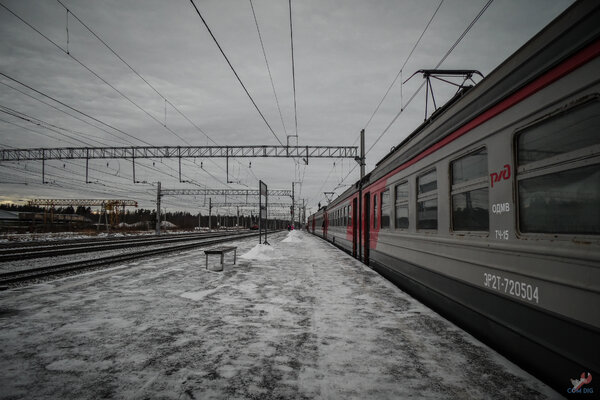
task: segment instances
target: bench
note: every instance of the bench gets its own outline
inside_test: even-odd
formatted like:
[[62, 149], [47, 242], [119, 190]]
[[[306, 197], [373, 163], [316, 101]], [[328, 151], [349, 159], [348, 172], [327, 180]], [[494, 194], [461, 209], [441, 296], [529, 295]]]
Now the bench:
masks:
[[220, 271], [224, 270], [223, 269], [224, 263], [224, 254], [233, 251], [234, 253], [234, 259], [233, 264], [236, 264], [236, 253], [237, 247], [233, 246], [220, 246], [222, 247], [211, 248], [213, 249], [208, 249], [204, 251], [206, 256], [206, 269], [208, 269], [208, 258], [209, 254], [219, 254], [221, 257], [221, 267]]

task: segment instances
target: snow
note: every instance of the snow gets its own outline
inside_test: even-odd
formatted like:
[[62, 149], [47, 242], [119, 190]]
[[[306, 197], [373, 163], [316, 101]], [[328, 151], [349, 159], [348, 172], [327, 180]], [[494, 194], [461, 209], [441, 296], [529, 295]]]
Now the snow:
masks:
[[543, 399], [560, 397], [557, 393], [406, 294], [367, 267], [318, 238], [299, 231], [268, 236], [271, 246], [256, 246], [257, 238], [237, 241], [238, 253], [251, 256], [240, 258], [235, 266], [227, 256], [224, 272], [206, 271], [204, 253], [199, 249], [125, 263], [112, 268], [39, 285], [0, 292], [0, 398], [72, 399], [113, 398], [223, 399], [381, 399], [442, 399]]
[[275, 259], [281, 257], [281, 254], [275, 250], [275, 248], [269, 245], [263, 244], [258, 244], [249, 251], [239, 257], [244, 259], [259, 260], [270, 260]]
[[296, 230], [290, 230], [286, 238], [282, 240], [282, 242], [287, 243], [301, 243], [302, 241], [300, 232]]

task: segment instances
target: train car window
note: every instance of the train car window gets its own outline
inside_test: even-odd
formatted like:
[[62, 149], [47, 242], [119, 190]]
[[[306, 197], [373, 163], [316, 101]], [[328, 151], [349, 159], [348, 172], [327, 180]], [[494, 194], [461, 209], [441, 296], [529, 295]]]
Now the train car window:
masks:
[[[594, 101], [571, 109], [545, 120], [518, 133], [516, 140], [518, 159], [517, 178], [519, 231], [525, 233], [578, 234], [600, 235], [600, 155], [600, 136], [598, 132], [600, 125], [600, 102]], [[533, 168], [528, 165], [535, 162]]]
[[418, 195], [417, 200], [417, 229], [427, 229], [436, 230], [438, 221], [437, 210], [437, 179], [436, 170], [433, 170], [418, 177], [417, 178]]
[[551, 118], [546, 119], [540, 123], [528, 128], [518, 136], [518, 164], [521, 166], [576, 150], [600, 144], [600, 136], [597, 131], [600, 124], [600, 102], [596, 101], [576, 108]]
[[472, 180], [483, 177], [487, 177], [488, 173], [487, 156], [487, 152], [486, 148], [482, 148], [451, 163], [452, 175], [452, 184], [455, 185], [464, 182], [472, 181]]
[[346, 207], [348, 206], [344, 207], [344, 226], [348, 226], [348, 207]]
[[489, 231], [489, 193], [488, 184], [487, 151], [485, 147], [451, 162], [452, 184], [452, 229], [455, 231]]
[[422, 201], [418, 202], [417, 207], [417, 229], [437, 229], [437, 199], [432, 199], [430, 200]]
[[409, 227], [408, 211], [409, 205], [408, 182], [404, 182], [396, 185], [395, 190], [395, 229], [408, 229]]
[[563, 171], [534, 178], [521, 180], [519, 184], [519, 204], [520, 228], [521, 232], [555, 233], [562, 234], [600, 234], [600, 184], [600, 164]]
[[436, 172], [437, 171], [433, 170], [423, 175], [418, 178], [418, 195], [422, 194], [437, 190], [437, 179]]
[[377, 197], [378, 197], [376, 193], [374, 196], [373, 194], [373, 228], [376, 229], [377, 229], [378, 223], [378, 216]]
[[488, 192], [488, 187], [476, 190], [468, 191], [458, 194], [452, 196], [452, 226], [454, 231], [489, 231], [489, 215]]
[[346, 209], [346, 226], [349, 226], [349, 217], [350, 213], [349, 212], [350, 206], [347, 206]]
[[350, 206], [352, 205], [348, 206], [348, 211], [349, 209], [348, 216], [348, 226], [353, 226], [352, 223], [353, 225], [352, 218], [352, 206]]
[[381, 228], [389, 228], [390, 226], [391, 211], [390, 196], [390, 190], [386, 189], [381, 195]]

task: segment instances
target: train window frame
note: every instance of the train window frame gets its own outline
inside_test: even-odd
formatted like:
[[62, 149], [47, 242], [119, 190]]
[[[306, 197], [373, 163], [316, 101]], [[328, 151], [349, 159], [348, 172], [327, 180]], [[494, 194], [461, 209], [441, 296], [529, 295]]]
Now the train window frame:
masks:
[[[381, 192], [380, 196], [381, 214], [380, 212], [381, 218], [380, 229], [391, 229], [392, 208], [391, 201], [390, 202], [391, 196], [391, 188], [387, 187]], [[387, 219], [387, 223], [384, 227], [384, 211], [387, 211], [386, 215]], [[386, 198], [386, 202], [384, 204], [384, 198]]]
[[349, 210], [350, 206], [348, 206], [350, 205], [346, 206], [346, 227], [350, 226], [349, 225], [350, 212]]
[[[439, 189], [437, 184], [438, 180], [437, 172], [438, 172], [437, 168], [427, 169], [424, 173], [417, 174], [416, 179], [417, 196], [416, 201], [416, 227], [417, 231], [437, 232], [439, 228]], [[421, 205], [425, 206], [426, 203], [431, 203], [435, 200], [435, 227], [424, 227], [420, 224], [426, 220], [420, 220], [419, 216]], [[432, 174], [435, 176], [435, 188], [424, 192], [421, 191], [420, 179]]]
[[349, 207], [351, 206], [346, 206], [346, 222], [345, 224], [347, 228], [348, 226], [348, 217], [349, 213], [348, 211], [348, 207]]
[[343, 209], [345, 209], [345, 217], [344, 226], [348, 227], [348, 206], [347, 206]]
[[[490, 217], [489, 200], [490, 192], [488, 154], [486, 145], [480, 145], [472, 148], [449, 161], [449, 162], [450, 204], [449, 210], [450, 214], [450, 231], [456, 233], [473, 235], [486, 237], [489, 236], [490, 226]], [[487, 201], [485, 202], [487, 207], [487, 228], [483, 229], [456, 229], [454, 203], [455, 205], [455, 197], [465, 193], [469, 193], [483, 190], [484, 188], [487, 192]], [[483, 175], [454, 183], [454, 179], [455, 163], [465, 159], [468, 157], [476, 155], [483, 151], [485, 152], [485, 171]]]
[[[524, 181], [532, 185], [536, 179], [538, 183], [546, 177], [554, 182], [561, 174], [576, 173], [583, 169], [595, 166], [596, 170], [600, 171], [600, 143], [577, 148], [544, 158], [522, 164], [519, 158], [519, 141], [522, 136], [541, 126], [549, 124], [554, 120], [566, 117], [577, 111], [589, 106], [600, 107], [600, 94], [596, 93], [570, 102], [539, 118], [515, 130], [512, 138], [515, 170], [515, 177], [514, 181], [516, 230], [517, 236], [525, 238], [532, 237], [559, 239], [557, 238], [571, 239], [577, 237], [593, 238], [597, 240], [600, 235], [600, 231], [592, 232], [559, 232], [558, 226], [562, 224], [561, 222], [553, 226], [547, 225], [552, 228], [547, 231], [541, 230], [528, 230], [524, 229], [525, 210], [521, 203], [528, 199], [522, 199], [522, 193], [526, 191]], [[535, 226], [535, 217], [530, 215], [528, 224]], [[556, 213], [552, 215], [563, 215], [563, 213]], [[528, 201], [534, 201], [534, 197]]]
[[376, 193], [372, 196], [373, 200], [373, 217], [372, 219], [373, 229], [376, 230], [378, 226], [378, 204], [377, 199], [379, 195], [379, 193]]
[[352, 205], [349, 205], [348, 208], [349, 215], [348, 216], [348, 226], [351, 227], [353, 226], [352, 211]]
[[[410, 208], [410, 186], [408, 180], [404, 180], [394, 185], [394, 228], [400, 230], [407, 231], [410, 227], [410, 220], [409, 216]], [[406, 207], [407, 223], [407, 227], [399, 227], [397, 211], [399, 207]], [[400, 200], [398, 198], [398, 187], [402, 186], [406, 184], [406, 191], [407, 195]]]

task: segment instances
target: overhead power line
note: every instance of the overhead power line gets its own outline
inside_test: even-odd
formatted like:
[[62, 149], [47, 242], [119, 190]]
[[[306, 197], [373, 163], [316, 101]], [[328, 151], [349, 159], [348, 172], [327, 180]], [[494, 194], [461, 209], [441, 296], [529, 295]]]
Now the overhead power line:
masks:
[[[80, 117], [74, 114], [70, 113], [47, 102], [38, 98], [4, 82], [0, 81], [0, 85], [1, 84], [10, 88], [30, 98], [48, 106], [56, 110], [82, 122], [92, 127], [100, 130], [127, 144], [133, 145], [134, 143], [115, 134], [105, 129], [93, 124], [87, 120]], [[99, 137], [91, 135], [86, 132], [86, 136], [92, 136], [97, 138]]]
[[151, 144], [128, 133], [122, 130], [100, 120], [61, 101], [26, 84], [4, 73], [0, 72], [0, 76], [1, 75], [8, 79], [25, 87], [30, 90], [59, 104], [86, 117], [90, 119], [114, 130], [126, 136], [136, 140], [142, 143], [150, 146]]
[[[140, 106], [98, 74], [71, 54], [68, 50], [66, 50], [21, 17], [4, 5], [0, 4], [5, 9], [22, 22], [28, 26], [41, 36], [75, 61], [115, 91], [125, 99], [135, 106], [168, 131], [173, 134], [185, 143], [190, 145], [187, 141], [182, 138], [175, 132], [152, 115]], [[63, 103], [49, 96], [44, 95], [55, 101], [96, 121], [109, 126], [117, 131], [127, 135], [145, 144], [149, 145], [151, 144], [126, 133], [121, 130], [109, 125]], [[133, 68], [128, 64], [88, 27], [59, 1], [60, 4], [67, 10], [67, 14], [71, 14], [99, 40], [117, 56], [122, 61], [133, 70]], [[42, 93], [0, 72], [4, 76], [42, 95]], [[177, 109], [177, 111], [198, 129], [200, 129], [190, 119]], [[134, 71], [144, 82], [149, 83], [135, 71]], [[168, 100], [161, 95], [166, 102]], [[189, 183], [194, 183], [193, 180]], [[211, 176], [216, 179], [212, 174]]]
[[[483, 14], [491, 4], [494, 0], [488, 0], [488, 1], [459, 37], [440, 60], [433, 69], [437, 69], [447, 58], [463, 39], [470, 30]], [[369, 148], [365, 154], [368, 154], [370, 151], [387, 132], [397, 119], [404, 110], [416, 96], [418, 92], [422, 89], [426, 82], [427, 81], [423, 81], [419, 87], [410, 98], [405, 105], [394, 117], [392, 120]]]
[[421, 40], [432, 22], [444, 1], [445, 0], [441, 0], [425, 27], [421, 34], [413, 46], [410, 52], [406, 58], [397, 74], [388, 88], [364, 127], [366, 129], [380, 108], [382, 104], [387, 97], [390, 91], [395, 84], [402, 73], [404, 68], [408, 62]]
[[[64, 131], [76, 135], [80, 135], [85, 138], [86, 134], [78, 131], [58, 126], [27, 114], [2, 105], [0, 105], [0, 112], [2, 112], [35, 125], [51, 131], [57, 134], [91, 147], [90, 143], [75, 137], [59, 131]], [[108, 145], [106, 143], [90, 138], [86, 138], [91, 141], [104, 146]], [[11, 124], [10, 122], [6, 122]], [[40, 134], [39, 132], [35, 132]]]
[[75, 14], [63, 4], [60, 0], [55, 0], [84, 27], [114, 55], [148, 86], [160, 97], [190, 123], [201, 133], [208, 139], [215, 144], [218, 144], [214, 140], [192, 121], [177, 107], [136, 70], [97, 34]]
[[293, 33], [292, 10], [291, 0], [289, 0], [289, 10], [290, 36], [291, 50], [292, 72], [293, 86], [294, 108], [295, 130], [296, 138], [298, 135], [297, 109], [296, 94], [295, 66], [294, 52]]
[[234, 74], [240, 84], [251, 101], [257, 111], [273, 135], [283, 147], [283, 144], [270, 125], [262, 112], [251, 95], [228, 58], [218, 41], [197, 7], [193, 0], [190, 1], [203, 23], [209, 33]]
[[251, 7], [259, 38], [266, 66], [269, 76], [273, 92], [278, 110], [281, 120], [284, 133], [287, 137], [287, 131], [285, 125], [284, 120], [280, 106], [273, 79], [270, 67], [268, 61], [264, 45], [257, 18], [254, 8], [252, 0], [249, 0]]
[[189, 144], [175, 132], [162, 123], [155, 117], [146, 110], [117, 88], [81, 61], [71, 53], [55, 42], [32, 25], [14, 12], [4, 5], [0, 4], [5, 9], [48, 41], [68, 56], [93, 75], [104, 83], [137, 108], [177, 137], [186, 144]]
[[[462, 40], [491, 4], [494, 0], [488, 0], [488, 1], [463, 32], [436, 65], [433, 69], [437, 69], [447, 58]], [[425, 80], [421, 84], [405, 104], [398, 112], [374, 142], [364, 154], [368, 154], [379, 141], [389, 130], [394, 123], [425, 85]], [[358, 164], [356, 164], [341, 181], [340, 184], [347, 179], [358, 166]]]
[[[190, 143], [182, 138], [166, 125], [166, 104], [170, 106], [181, 116], [193, 126], [196, 130], [202, 134], [215, 145], [220, 145], [195, 123], [184, 113], [146, 79], [122, 57], [105, 41], [90, 27], [68, 8], [59, 0], [57, 0], [58, 3], [69, 13], [101, 43], [116, 57], [137, 76], [160, 97], [165, 101], [165, 123], [162, 123], [157, 119], [148, 113], [142, 110], [160, 125], [176, 136], [186, 144], [191, 145]], [[218, 168], [225, 172], [223, 168], [217, 164], [212, 160], [208, 160], [211, 162]], [[220, 181], [210, 173], [209, 175], [218, 181]]]

